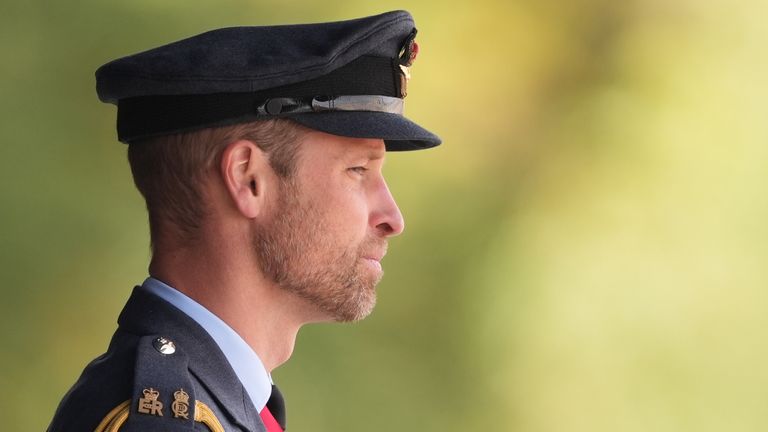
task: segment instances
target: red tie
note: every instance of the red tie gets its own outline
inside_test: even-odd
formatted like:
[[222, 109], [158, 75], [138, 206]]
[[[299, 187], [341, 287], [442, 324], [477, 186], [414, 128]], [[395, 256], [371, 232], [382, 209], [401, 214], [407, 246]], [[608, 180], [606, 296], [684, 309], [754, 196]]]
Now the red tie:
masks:
[[270, 397], [265, 406], [260, 413], [260, 416], [268, 432], [284, 432], [286, 423], [285, 414], [285, 404], [282, 394], [276, 386], [272, 385], [271, 393]]
[[260, 411], [260, 416], [263, 422], [266, 427], [267, 432], [284, 432], [280, 425], [266, 406], [265, 406], [261, 412]]

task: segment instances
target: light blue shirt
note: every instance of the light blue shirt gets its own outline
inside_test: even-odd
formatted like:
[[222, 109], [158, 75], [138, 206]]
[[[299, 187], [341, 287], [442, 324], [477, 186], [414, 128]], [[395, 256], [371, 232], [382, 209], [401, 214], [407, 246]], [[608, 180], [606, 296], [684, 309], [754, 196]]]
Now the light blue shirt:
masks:
[[163, 299], [182, 311], [199, 324], [212, 337], [227, 359], [252, 401], [256, 409], [261, 412], [265, 406], [271, 394], [271, 377], [256, 353], [230, 326], [203, 306], [184, 294], [170, 286], [156, 279], [150, 277], [145, 280], [142, 286], [151, 293]]

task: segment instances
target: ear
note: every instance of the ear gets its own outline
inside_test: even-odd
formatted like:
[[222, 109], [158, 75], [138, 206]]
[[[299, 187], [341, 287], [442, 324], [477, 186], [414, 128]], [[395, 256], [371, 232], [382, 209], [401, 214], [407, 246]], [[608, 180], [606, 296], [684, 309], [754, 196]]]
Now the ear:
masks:
[[228, 145], [222, 153], [221, 164], [220, 168], [223, 182], [235, 206], [244, 217], [255, 218], [263, 210], [265, 203], [265, 193], [272, 169], [269, 163], [267, 155], [253, 142], [246, 140], [239, 140]]

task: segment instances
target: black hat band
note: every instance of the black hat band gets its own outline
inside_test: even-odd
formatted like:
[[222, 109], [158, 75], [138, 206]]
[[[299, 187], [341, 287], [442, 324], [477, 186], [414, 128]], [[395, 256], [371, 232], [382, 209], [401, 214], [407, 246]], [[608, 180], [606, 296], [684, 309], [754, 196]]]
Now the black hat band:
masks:
[[266, 116], [288, 116], [295, 114], [330, 111], [361, 111], [384, 112], [403, 115], [403, 100], [401, 96], [401, 71], [397, 59], [371, 56], [362, 56], [350, 63], [324, 76], [298, 83], [250, 93], [217, 93], [209, 94], [141, 96], [121, 99], [118, 103], [117, 127], [119, 140], [127, 143], [160, 135], [177, 133], [253, 120]]

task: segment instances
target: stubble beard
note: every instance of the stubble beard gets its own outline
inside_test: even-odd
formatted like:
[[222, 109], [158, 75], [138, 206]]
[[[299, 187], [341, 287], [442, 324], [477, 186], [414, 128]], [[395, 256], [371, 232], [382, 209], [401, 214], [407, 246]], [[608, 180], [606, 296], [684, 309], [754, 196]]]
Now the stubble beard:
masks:
[[333, 233], [322, 230], [332, 222], [313, 204], [300, 202], [297, 187], [287, 180], [281, 187], [280, 199], [273, 218], [255, 230], [253, 242], [257, 258], [264, 274], [281, 288], [298, 296], [310, 303], [331, 320], [342, 322], [358, 321], [369, 315], [375, 306], [376, 298], [375, 288], [382, 276], [382, 272], [372, 272], [364, 262], [365, 252], [386, 247], [384, 240], [368, 238], [359, 245], [338, 244]]

